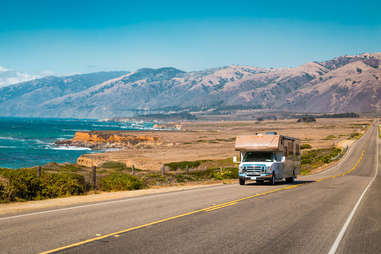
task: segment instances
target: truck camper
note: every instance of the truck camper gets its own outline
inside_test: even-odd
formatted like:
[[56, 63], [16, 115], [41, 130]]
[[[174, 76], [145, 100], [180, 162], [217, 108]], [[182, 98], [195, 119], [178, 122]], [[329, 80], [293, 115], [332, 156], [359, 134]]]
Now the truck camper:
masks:
[[[298, 139], [286, 136], [279, 135], [275, 132], [267, 132], [263, 134], [249, 135], [241, 135], [236, 137], [235, 150], [240, 152], [239, 171], [239, 184], [244, 185], [247, 180], [253, 180], [258, 183], [262, 183], [265, 181], [269, 181], [273, 184], [279, 181], [284, 180], [289, 183], [292, 183], [301, 170], [300, 155], [300, 142]], [[238, 162], [237, 157], [233, 157], [234, 162]]]

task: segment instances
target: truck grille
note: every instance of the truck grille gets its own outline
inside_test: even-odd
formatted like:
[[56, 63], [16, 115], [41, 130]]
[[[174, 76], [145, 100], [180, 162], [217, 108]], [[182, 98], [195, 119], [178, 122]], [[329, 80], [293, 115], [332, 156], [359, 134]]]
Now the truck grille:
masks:
[[265, 166], [246, 166], [245, 168], [247, 172], [247, 175], [250, 176], [255, 176], [259, 175], [265, 170]]

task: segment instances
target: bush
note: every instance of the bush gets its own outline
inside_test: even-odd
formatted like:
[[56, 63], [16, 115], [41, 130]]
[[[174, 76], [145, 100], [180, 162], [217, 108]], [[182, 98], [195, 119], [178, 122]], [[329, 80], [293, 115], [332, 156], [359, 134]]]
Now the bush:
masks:
[[356, 132], [357, 133], [352, 133], [350, 134], [350, 138], [359, 138], [361, 134]]
[[114, 169], [118, 169], [120, 170], [125, 169], [127, 168], [125, 164], [120, 162], [110, 161], [103, 163], [102, 166], [104, 168]]
[[201, 160], [199, 161], [189, 161], [173, 162], [165, 164], [171, 171], [177, 171], [175, 170], [180, 169], [184, 170], [188, 165], [188, 168], [196, 168], [200, 166], [201, 164], [202, 163], [207, 161], [205, 160]]
[[10, 195], [9, 198], [12, 200], [32, 200], [39, 196], [41, 192], [42, 188], [41, 179], [37, 177], [36, 173], [30, 170], [22, 169], [17, 170], [13, 170], [7, 174], [9, 183], [7, 187]]
[[298, 123], [303, 122], [316, 122], [316, 118], [312, 116], [305, 116], [297, 120]]
[[333, 135], [329, 135], [323, 139], [327, 140], [331, 140], [336, 138], [337, 137]]
[[329, 149], [319, 149], [311, 150], [303, 154], [301, 157], [302, 174], [306, 174], [311, 170], [319, 167], [334, 160], [338, 159], [342, 151], [338, 148], [331, 148]]
[[42, 183], [42, 187], [40, 195], [41, 198], [54, 198], [63, 196], [76, 195], [82, 194], [86, 191], [88, 186], [86, 185], [85, 180], [83, 176], [77, 174], [67, 173], [46, 173], [41, 176]]
[[5, 201], [20, 201], [41, 199], [58, 197], [70, 195], [82, 194], [87, 190], [87, 186], [85, 183], [84, 177], [80, 175], [72, 173], [43, 173], [41, 177], [37, 177], [36, 171], [32, 169], [17, 169], [19, 170], [1, 169], [0, 173], [7, 181], [7, 186], [2, 185], [2, 190], [0, 195], [3, 196]]
[[313, 147], [309, 144], [302, 144], [300, 147], [300, 149], [304, 150], [305, 149], [310, 149]]
[[111, 173], [111, 174], [102, 178], [100, 182], [100, 186], [101, 190], [106, 191], [114, 191], [127, 190], [142, 189], [144, 186], [143, 182], [138, 178], [138, 177], [126, 174], [118, 173]]
[[5, 187], [0, 181], [0, 203], [7, 201], [7, 197]]
[[213, 173], [213, 177], [218, 180], [231, 179], [239, 178], [238, 177], [238, 169], [236, 168], [231, 168], [227, 169], [223, 169], [222, 171], [219, 170]]

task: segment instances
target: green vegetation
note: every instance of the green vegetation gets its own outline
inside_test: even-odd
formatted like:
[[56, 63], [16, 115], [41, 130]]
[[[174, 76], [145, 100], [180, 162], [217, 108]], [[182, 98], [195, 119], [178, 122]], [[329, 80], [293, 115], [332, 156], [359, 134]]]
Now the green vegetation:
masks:
[[325, 136], [324, 140], [331, 140], [336, 138], [336, 136], [332, 135], [330, 135], [326, 137]]
[[238, 177], [238, 169], [234, 168], [227, 168], [229, 169], [225, 169], [217, 171], [216, 170], [213, 174], [213, 177], [218, 180], [231, 179], [239, 178]]
[[131, 190], [141, 189], [145, 186], [144, 185], [143, 181], [138, 178], [138, 177], [127, 174], [117, 173], [111, 173], [111, 174], [102, 178], [100, 182], [100, 189], [104, 191], [112, 191]]
[[[238, 168], [233, 164], [232, 157], [220, 160], [204, 160], [173, 162], [165, 165], [170, 169], [163, 175], [156, 171], [150, 171], [136, 170], [133, 176], [130, 170], [124, 163], [110, 161], [97, 168], [97, 188], [103, 191], [111, 191], [134, 190], [160, 185], [167, 185], [191, 182], [212, 181], [222, 181], [238, 178]], [[52, 163], [44, 166], [40, 177], [37, 176], [37, 168], [21, 169], [17, 170], [7, 169], [0, 169], [0, 202], [22, 201], [61, 197], [65, 196], [85, 194], [90, 190], [91, 173], [91, 169], [71, 164], [60, 164]], [[331, 148], [329, 149], [317, 149], [305, 151], [301, 158], [302, 174], [307, 174], [314, 169], [337, 159], [342, 155], [342, 151], [337, 148]], [[310, 149], [313, 147], [308, 144], [302, 144], [301, 149]], [[185, 171], [188, 166], [189, 171]]]
[[313, 147], [309, 144], [302, 144], [300, 147], [301, 150], [307, 149], [311, 149]]
[[187, 161], [175, 162], [164, 164], [170, 169], [168, 170], [175, 171], [179, 169], [185, 170], [188, 166], [189, 169], [194, 168], [200, 167], [201, 163], [206, 162], [206, 160], [199, 160], [197, 161]]
[[[131, 169], [127, 167], [124, 163], [110, 161], [105, 163], [96, 169], [97, 175], [97, 188], [103, 191], [116, 191], [140, 189], [156, 185], [166, 185], [198, 181], [234, 179], [238, 178], [238, 170], [232, 162], [232, 158], [220, 160], [205, 160], [174, 162], [166, 165], [173, 171], [166, 171], [164, 175], [156, 171], [146, 171], [135, 169], [135, 175], [131, 175]], [[74, 164], [64, 164], [50, 163], [42, 167], [41, 177], [37, 177], [37, 168], [20, 169], [16, 170], [10, 169], [0, 169], [0, 202], [6, 202], [36, 200], [84, 194], [88, 192], [91, 188], [90, 184], [92, 177], [91, 168], [82, 167]], [[185, 172], [187, 165], [189, 169], [189, 173]]]
[[53, 198], [65, 196], [82, 194], [88, 190], [88, 185], [86, 184], [83, 176], [73, 173], [62, 172], [58, 173], [53, 173], [43, 172], [40, 178], [37, 175], [36, 170], [32, 169], [21, 169], [17, 170], [5, 169], [0, 169], [0, 178], [2, 181], [0, 188], [0, 196], [2, 202], [36, 200], [40, 199]]
[[332, 161], [339, 159], [342, 154], [342, 150], [338, 148], [331, 148], [327, 149], [316, 149], [305, 152], [301, 157], [302, 176], [308, 174], [311, 170], [319, 167], [331, 162]]
[[300, 118], [296, 121], [299, 123], [302, 122], [310, 123], [308, 122], [316, 122], [316, 118], [312, 116], [305, 116]]
[[109, 161], [102, 164], [103, 169], [104, 168], [115, 169], [125, 169], [126, 167], [126, 165], [124, 163], [112, 161]]
[[351, 133], [349, 137], [352, 139], [357, 139], [361, 137], [361, 134], [356, 132], [355, 133]]

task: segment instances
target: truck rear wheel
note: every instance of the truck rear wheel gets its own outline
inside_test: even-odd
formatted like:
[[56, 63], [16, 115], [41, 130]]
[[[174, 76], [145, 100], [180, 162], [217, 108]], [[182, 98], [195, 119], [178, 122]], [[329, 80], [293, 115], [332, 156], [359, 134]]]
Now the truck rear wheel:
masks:
[[290, 177], [286, 178], [286, 183], [293, 183], [295, 178], [295, 174], [293, 171], [293, 175]]
[[241, 179], [240, 177], [239, 182], [240, 185], [245, 185], [245, 179]]
[[292, 176], [293, 177], [286, 178], [286, 183], [293, 183], [294, 181], [294, 177]]

